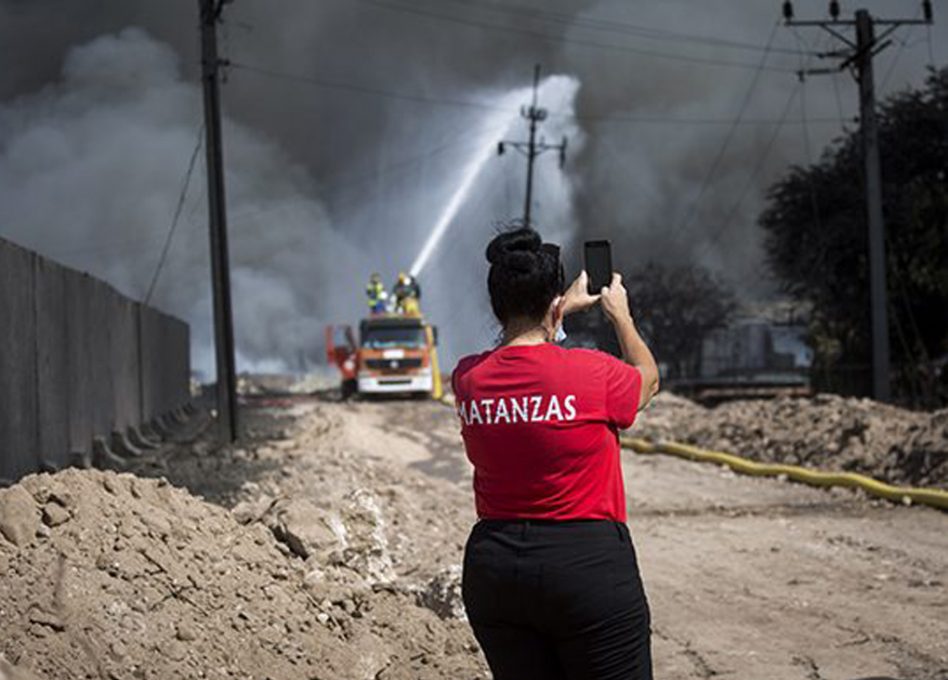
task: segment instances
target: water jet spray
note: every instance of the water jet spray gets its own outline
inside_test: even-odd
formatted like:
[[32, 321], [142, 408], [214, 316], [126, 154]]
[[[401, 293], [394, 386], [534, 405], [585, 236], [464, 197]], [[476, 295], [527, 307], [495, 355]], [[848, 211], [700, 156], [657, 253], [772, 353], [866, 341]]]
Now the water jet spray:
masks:
[[[534, 91], [530, 88], [519, 88], [497, 98], [497, 111], [491, 114], [482, 124], [478, 137], [483, 140], [462, 168], [459, 183], [440, 213], [421, 249], [410, 267], [410, 276], [417, 277], [426, 266], [445, 234], [472, 193], [487, 163], [498, 148], [493, 142], [499, 131], [502, 136], [516, 124], [522, 114], [516, 104]], [[575, 78], [564, 76], [550, 76], [534, 87], [541, 93], [547, 92], [555, 100], [571, 105], [580, 84]]]

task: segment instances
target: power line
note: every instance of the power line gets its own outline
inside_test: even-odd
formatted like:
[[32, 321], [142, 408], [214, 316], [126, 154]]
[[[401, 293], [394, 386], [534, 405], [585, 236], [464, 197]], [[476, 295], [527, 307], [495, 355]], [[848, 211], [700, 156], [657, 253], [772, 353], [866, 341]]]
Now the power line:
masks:
[[[893, 39], [899, 41], [899, 47], [892, 59], [879, 87], [879, 90], [884, 92], [887, 84], [894, 71], [897, 64], [904, 51], [909, 45], [909, 38], [912, 34], [916, 26], [911, 24], [906, 31], [905, 35], [901, 40]], [[916, 20], [921, 16], [921, 7], [919, 7], [913, 19]]]
[[[643, 26], [613, 19], [600, 19], [574, 16], [568, 13], [517, 6], [504, 6], [494, 3], [469, 0], [442, 0], [468, 8], [472, 7], [493, 12], [541, 20], [566, 26], [570, 28], [578, 27], [666, 42], [671, 41], [686, 42], [724, 48], [758, 52], [767, 51], [766, 46], [757, 44], [709, 36], [683, 33]], [[782, 48], [770, 48], [771, 53], [797, 54], [794, 50]]]
[[[778, 122], [749, 176], [738, 198], [729, 210], [725, 219], [705, 243], [699, 253], [706, 252], [721, 239], [722, 235], [732, 227], [739, 210], [754, 184], [754, 180], [761, 175], [766, 163], [780, 133], [785, 126], [783, 122]], [[800, 101], [805, 153], [808, 165], [812, 165], [812, 160], [806, 100], [806, 81], [801, 78], [788, 97], [781, 115], [781, 121], [786, 121], [793, 104], [799, 93]], [[805, 70], [814, 54], [813, 47], [808, 45], [809, 50], [803, 50], [802, 45], [805, 41], [794, 26], [794, 33], [801, 48], [799, 52], [801, 69]], [[812, 206], [817, 224], [821, 224], [821, 217], [817, 200], [811, 177], [808, 176], [809, 190]], [[836, 89], [841, 128], [843, 125], [843, 116], [837, 87]], [[755, 280], [762, 280], [766, 277], [759, 273], [760, 264]], [[826, 253], [825, 248], [820, 254], [820, 264]], [[833, 83], [835, 88], [836, 82], [834, 77]]]
[[906, 35], [904, 39], [900, 41], [899, 47], [892, 59], [879, 87], [880, 91], [884, 92], [889, 81], [901, 56], [908, 44], [908, 38], [911, 33], [914, 26], [906, 30]]
[[150, 250], [162, 240], [158, 238], [146, 239], [137, 238], [124, 240], [110, 240], [105, 243], [100, 242], [92, 244], [86, 243], [82, 246], [76, 248], [44, 250], [45, 254], [55, 259], [66, 259], [78, 255], [94, 254], [102, 252], [117, 253], [135, 252], [146, 249]]
[[[669, 125], [724, 126], [740, 125], [751, 126], [770, 126], [782, 122], [786, 124], [801, 125], [804, 121], [800, 119], [787, 119], [782, 121], [778, 118], [749, 118], [743, 117], [737, 121], [733, 118], [679, 118], [666, 116], [634, 115], [609, 115], [584, 114], [568, 116], [580, 122], [603, 123], [617, 123], [640, 124]], [[808, 123], [837, 124], [839, 120], [835, 117], [818, 117], [809, 119]], [[563, 117], [562, 114], [551, 114], [551, 118]]]
[[[582, 39], [553, 36], [544, 32], [473, 20], [439, 13], [415, 7], [378, 0], [358, 0], [361, 2], [378, 7], [400, 12], [468, 26], [524, 35], [555, 43], [569, 44], [596, 49], [626, 53], [710, 66], [752, 69], [759, 69], [758, 65], [748, 62], [735, 61], [723, 59], [696, 57], [674, 53], [659, 52], [627, 46], [603, 43]], [[771, 66], [765, 70], [777, 72], [789, 72], [786, 68]]]
[[[293, 82], [297, 82], [320, 88], [334, 89], [366, 95], [440, 106], [468, 108], [516, 113], [516, 109], [497, 106], [483, 101], [423, 95], [390, 89], [345, 82], [333, 81], [311, 76], [284, 72], [243, 62], [235, 61], [229, 64], [232, 68], [260, 76]], [[652, 115], [636, 115], [562, 114], [550, 113], [551, 118], [568, 118], [582, 122], [605, 123], [622, 123], [668, 125], [707, 125], [711, 126], [734, 125], [734, 120], [730, 118], [688, 118]], [[737, 124], [752, 125], [772, 125], [779, 121], [775, 119], [755, 118], [743, 118]], [[838, 122], [835, 118], [812, 118], [811, 123], [816, 122], [829, 124]], [[800, 124], [800, 120], [788, 120], [787, 123]]]
[[155, 269], [143, 303], [149, 304], [166, 261], [179, 221], [187, 195], [196, 161], [204, 141], [204, 128], [203, 123], [199, 129], [195, 145], [190, 157], [169, 230], [166, 237], [163, 248]]
[[[829, 74], [833, 90], [837, 114], [838, 123], [841, 131], [845, 133], [847, 121], [843, 105], [839, 84], [838, 71], [834, 70]], [[817, 45], [816, 49], [818, 56], [829, 51], [835, 38], [832, 34], [827, 34], [824, 39], [822, 46]], [[810, 51], [815, 47], [807, 41], [800, 33], [795, 26], [791, 28], [799, 44], [805, 43]]]
[[[479, 146], [483, 143], [483, 139], [460, 138], [443, 143], [423, 153], [393, 163], [381, 169], [353, 177], [338, 177], [327, 182], [326, 186], [333, 191], [350, 188], [359, 184], [387, 175], [396, 170], [400, 170], [417, 165], [451, 148], [463, 148]], [[491, 138], [501, 133], [508, 127], [507, 122], [503, 125], [493, 128], [490, 133]], [[456, 134], [461, 133], [461, 128], [451, 133]]]
[[234, 68], [273, 78], [304, 83], [323, 88], [335, 89], [420, 103], [459, 107], [474, 108], [498, 111], [507, 109], [483, 102], [413, 94], [351, 83], [338, 82], [305, 75], [291, 74], [232, 60], [229, 65]]
[[[393, 163], [377, 171], [352, 177], [337, 177], [326, 182], [324, 186], [334, 192], [350, 188], [359, 184], [418, 164], [451, 148], [463, 148], [479, 146], [483, 143], [483, 139], [456, 139], [437, 146], [423, 153]], [[74, 255], [104, 252], [127, 255], [149, 250], [159, 242], [158, 238], [145, 239], [137, 238], [120, 241], [112, 240], [106, 243], [86, 244], [78, 248], [51, 252], [51, 256], [60, 258]], [[240, 223], [248, 218], [248, 211], [240, 211], [232, 215]], [[187, 221], [193, 221], [194, 215], [200, 206], [197, 200]], [[495, 136], [504, 130], [499, 126], [484, 136]], [[260, 211], [249, 214], [253, 219], [270, 211]], [[353, 200], [364, 200], [361, 196]], [[452, 134], [461, 131], [457, 129]]]
[[[839, 61], [835, 71], [853, 67], [859, 89], [860, 111], [860, 139], [863, 157], [868, 243], [870, 290], [870, 309], [873, 368], [873, 396], [880, 401], [887, 401], [890, 396], [890, 365], [885, 227], [882, 200], [882, 185], [874, 65], [874, 58], [892, 42], [886, 39], [900, 26], [924, 24], [932, 25], [933, 19], [931, 0], [924, 0], [922, 4], [924, 19], [880, 19], [871, 15], [868, 10], [860, 9], [855, 12], [852, 20], [839, 21], [839, 3], [830, 3], [830, 20], [795, 20], [792, 2], [786, 0], [783, 6], [783, 15], [788, 26], [810, 26], [819, 27], [843, 43], [845, 48], [828, 52], [825, 56]], [[813, 73], [828, 73], [834, 69], [823, 68], [814, 70], [806, 69], [800, 71], [801, 78]], [[841, 26], [851, 28], [854, 34], [852, 38], [841, 32]], [[882, 28], [881, 33], [876, 33], [877, 26]]]
[[[151, 250], [163, 241], [159, 235], [152, 238], [139, 238], [123, 240], [110, 240], [104, 243], [86, 244], [80, 247], [66, 250], [59, 250], [51, 251], [50, 255], [55, 258], [65, 258], [76, 255], [82, 255], [102, 253], [107, 253], [111, 256], [131, 256], [147, 250]], [[196, 226], [194, 220], [196, 213], [200, 208], [206, 192], [200, 190], [205, 185], [201, 184], [199, 188], [199, 192], [192, 203], [192, 207], [188, 215], [184, 216], [186, 224], [192, 227]]]
[[807, 167], [805, 175], [813, 214], [819, 233], [822, 233], [822, 222], [817, 195], [812, 176], [813, 170], [813, 160], [809, 127], [807, 123], [808, 110], [807, 105], [807, 83], [806, 74], [811, 64], [809, 59], [807, 59], [803, 47], [803, 41], [796, 26], [790, 26], [796, 38], [799, 48], [800, 75], [799, 80], [801, 117], [803, 121], [802, 131], [803, 143]]
[[[808, 126], [804, 123], [802, 130], [804, 148], [807, 164], [806, 176], [808, 192], [810, 196], [811, 207], [816, 224], [819, 233], [823, 233], [822, 224], [822, 220], [816, 188], [814, 184], [813, 173], [813, 159], [811, 147], [811, 140]], [[807, 114], [806, 82], [804, 79], [800, 84], [800, 97], [801, 115], [805, 122]], [[820, 256], [825, 256], [825, 250]]]
[[774, 128], [770, 136], [747, 179], [737, 199], [729, 210], [724, 220], [717, 229], [705, 243], [705, 251], [719, 241], [721, 237], [732, 225], [744, 201], [760, 175], [784, 126], [783, 122], [787, 117], [798, 94], [801, 90], [802, 83], [798, 83], [791, 92], [786, 101], [780, 119]]
[[893, 57], [879, 87], [880, 91], [885, 92], [888, 83], [903, 52], [907, 44], [903, 41]]
[[[737, 114], [703, 180], [698, 193], [691, 203], [683, 218], [677, 225], [671, 235], [671, 240], [675, 240], [679, 234], [689, 226], [697, 213], [699, 205], [714, 178], [737, 128], [750, 102], [769, 54], [765, 52], [762, 57], [759, 67], [754, 73]], [[772, 43], [780, 23], [776, 22], [773, 27], [767, 42], [768, 46]]]
[[841, 129], [845, 130], [845, 118], [839, 86], [838, 79], [838, 74], [835, 72], [831, 74], [831, 80], [834, 92], [839, 124]]

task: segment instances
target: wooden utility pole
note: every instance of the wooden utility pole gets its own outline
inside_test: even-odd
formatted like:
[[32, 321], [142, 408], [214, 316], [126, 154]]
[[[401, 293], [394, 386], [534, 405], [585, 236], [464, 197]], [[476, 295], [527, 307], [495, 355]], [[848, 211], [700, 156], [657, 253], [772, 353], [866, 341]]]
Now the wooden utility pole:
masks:
[[[839, 19], [840, 9], [838, 0], [832, 0], [829, 4], [830, 19], [824, 20], [794, 20], [792, 3], [787, 0], [783, 4], [783, 13], [787, 26], [813, 26], [821, 28], [843, 43], [846, 47], [818, 56], [841, 60], [837, 68], [828, 68], [801, 70], [797, 73], [801, 79], [811, 74], [833, 73], [851, 68], [859, 86], [860, 128], [864, 167], [864, 182], [869, 252], [872, 347], [872, 381], [874, 398], [880, 401], [890, 401], [891, 395], [890, 358], [885, 243], [885, 230], [882, 197], [881, 163], [879, 152], [873, 62], [874, 57], [892, 43], [887, 37], [899, 26], [914, 24], [931, 24], [934, 19], [930, 0], [922, 2], [923, 19], [876, 19], [865, 9], [856, 10], [853, 20]], [[854, 29], [855, 39], [845, 34], [842, 29]], [[885, 28], [880, 35], [876, 36], [876, 25]]]
[[538, 63], [534, 69], [532, 100], [530, 105], [521, 108], [521, 116], [529, 121], [529, 140], [525, 142], [509, 141], [504, 140], [498, 143], [498, 155], [504, 155], [507, 146], [512, 146], [525, 155], [527, 159], [527, 171], [525, 200], [523, 222], [524, 226], [531, 226], [534, 164], [536, 158], [545, 151], [554, 150], [559, 151], [560, 167], [564, 165], [568, 139], [564, 136], [561, 144], [548, 144], [541, 138], [539, 143], [536, 138], [538, 124], [545, 120], [548, 114], [547, 110], [538, 106], [538, 91], [541, 67]]
[[529, 122], [529, 138], [527, 152], [527, 171], [524, 216], [524, 225], [529, 227], [531, 219], [534, 162], [538, 153], [536, 145], [536, 131], [538, 122], [544, 120], [546, 116], [546, 111], [538, 107], [538, 91], [540, 71], [540, 64], [535, 65], [531, 105], [524, 113]]
[[857, 43], [855, 64], [859, 88], [860, 110], [860, 125], [865, 177], [865, 192], [869, 250], [871, 317], [873, 345], [873, 396], [880, 401], [889, 401], [891, 397], [890, 360], [886, 258], [885, 253], [885, 228], [882, 203], [882, 185], [875, 97], [873, 58], [875, 46], [874, 22], [867, 10], [861, 9], [855, 13]]
[[217, 385], [217, 414], [220, 440], [233, 443], [238, 437], [238, 424], [235, 358], [226, 213], [223, 157], [221, 127], [219, 73], [222, 63], [218, 56], [216, 26], [225, 0], [199, 0], [202, 56], [202, 75], [206, 139], [206, 156], [212, 284], [213, 298]]

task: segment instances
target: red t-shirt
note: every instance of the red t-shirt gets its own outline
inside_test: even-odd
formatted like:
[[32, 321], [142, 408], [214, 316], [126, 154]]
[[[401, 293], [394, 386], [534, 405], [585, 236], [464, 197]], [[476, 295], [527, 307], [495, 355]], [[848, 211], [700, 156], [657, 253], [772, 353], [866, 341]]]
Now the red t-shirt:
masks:
[[619, 454], [618, 430], [630, 427], [636, 416], [640, 399], [641, 375], [636, 368], [600, 351], [562, 348], [551, 343], [527, 346], [508, 346], [461, 359], [451, 377], [467, 455], [474, 466], [474, 488], [478, 516], [487, 519], [607, 519], [626, 522], [626, 508]]

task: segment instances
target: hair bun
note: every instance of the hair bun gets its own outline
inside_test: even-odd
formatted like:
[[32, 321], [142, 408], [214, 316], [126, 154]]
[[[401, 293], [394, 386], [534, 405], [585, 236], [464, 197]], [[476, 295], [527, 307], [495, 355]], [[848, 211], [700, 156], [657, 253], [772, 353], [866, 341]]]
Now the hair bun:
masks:
[[530, 228], [524, 227], [511, 231], [502, 233], [495, 237], [488, 246], [486, 253], [486, 258], [491, 264], [519, 271], [527, 272], [536, 267], [536, 259], [541, 251], [542, 240], [538, 232]]
[[500, 323], [506, 325], [512, 320], [520, 318], [535, 321], [542, 320], [549, 310], [550, 304], [563, 290], [562, 269], [556, 247], [545, 247], [538, 232], [527, 226], [520, 227], [497, 234], [486, 248], [486, 258], [491, 264], [488, 274], [488, 288], [493, 311]]

